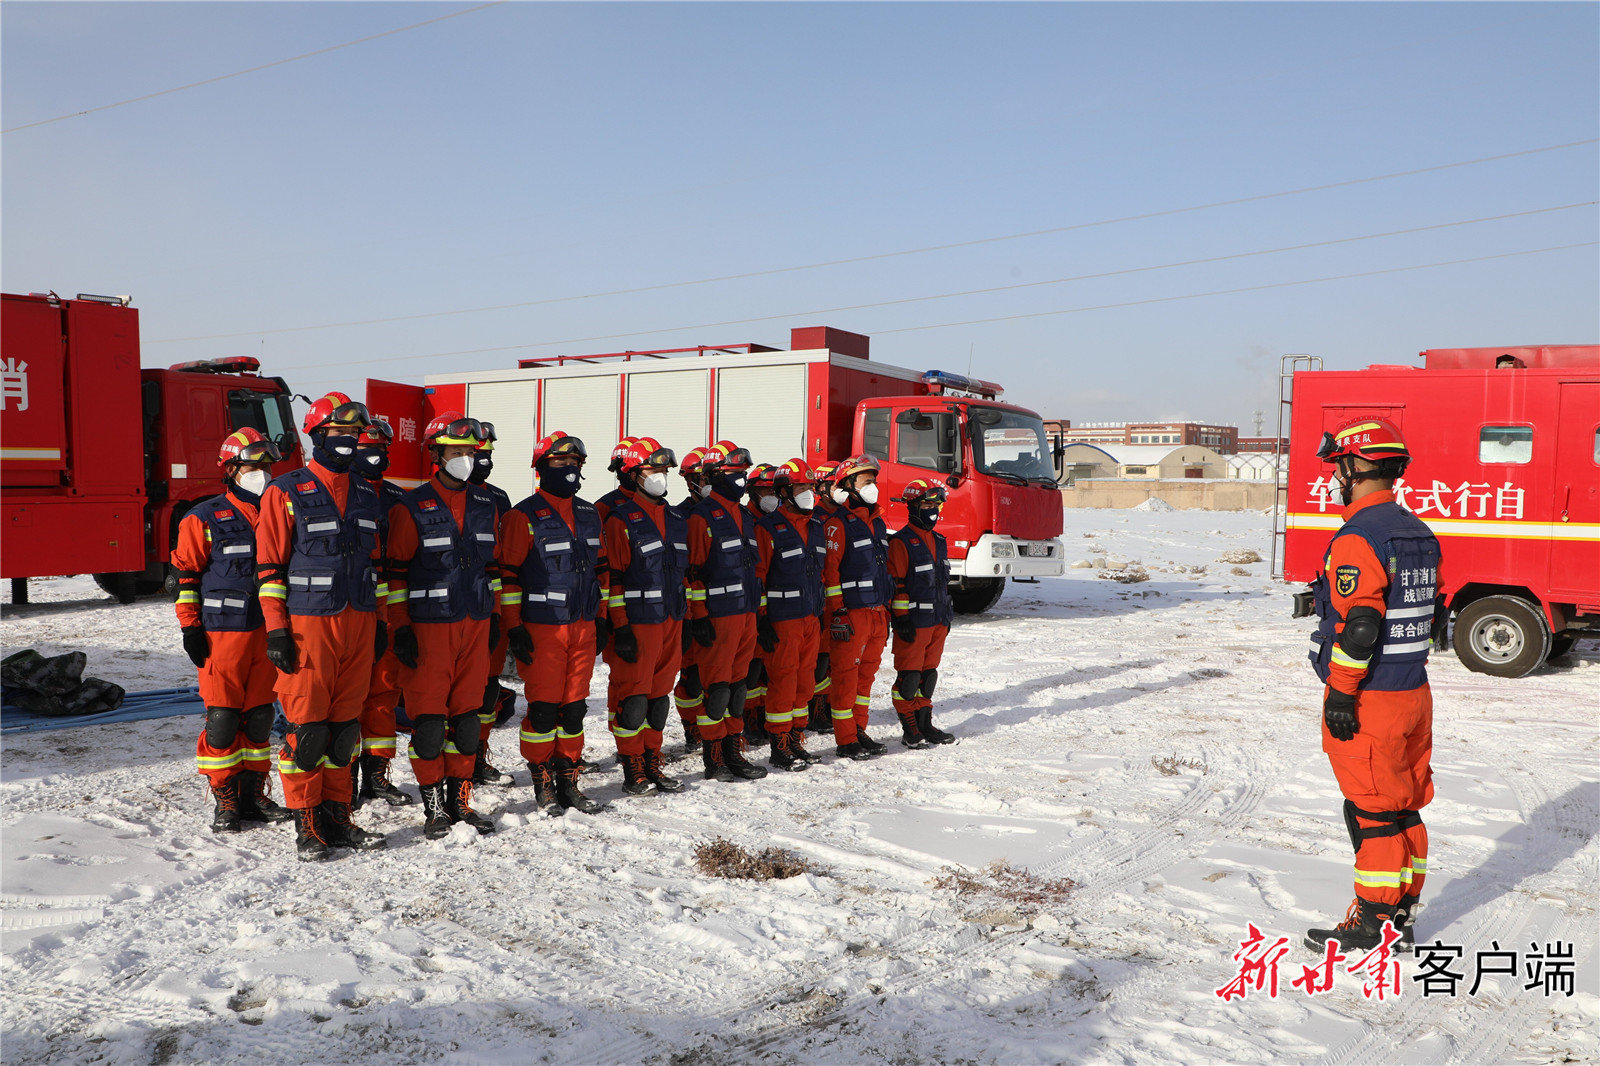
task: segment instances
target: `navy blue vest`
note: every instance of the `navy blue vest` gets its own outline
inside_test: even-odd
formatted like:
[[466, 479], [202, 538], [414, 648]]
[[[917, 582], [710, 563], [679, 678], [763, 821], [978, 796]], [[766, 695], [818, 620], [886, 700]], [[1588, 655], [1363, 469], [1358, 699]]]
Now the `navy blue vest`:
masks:
[[946, 540], [938, 531], [933, 533], [937, 549], [936, 554], [930, 552], [919, 531], [908, 525], [895, 533], [892, 538], [904, 544], [908, 554], [909, 566], [904, 585], [905, 595], [910, 604], [908, 617], [917, 629], [939, 625], [949, 626], [953, 620], [953, 611], [949, 591], [949, 566]]
[[610, 516], [625, 523], [629, 535], [631, 557], [629, 565], [619, 576], [614, 570], [612, 577], [613, 596], [619, 588], [624, 598], [625, 613], [629, 624], [652, 624], [684, 618], [687, 607], [684, 579], [688, 559], [686, 522], [680, 513], [670, 506], [664, 507], [666, 538], [641, 505], [625, 494], [613, 507]]
[[893, 585], [887, 566], [887, 531], [882, 518], [874, 514], [870, 527], [848, 507], [839, 507], [835, 513], [843, 522], [846, 541], [840, 563], [840, 586], [845, 607], [853, 609], [887, 606], [892, 599]]
[[500, 487], [490, 483], [483, 483], [477, 486], [483, 490], [488, 492], [492, 499], [495, 507], [497, 520], [505, 515], [513, 506], [508, 493]]
[[756, 575], [758, 553], [755, 538], [755, 523], [743, 507], [708, 496], [696, 506], [696, 512], [707, 523], [710, 541], [702, 579], [706, 594], [707, 613], [714, 618], [755, 612], [759, 608], [760, 584]]
[[821, 615], [824, 606], [823, 579], [827, 550], [824, 523], [813, 515], [805, 524], [806, 534], [804, 541], [788, 517], [780, 511], [764, 514], [758, 522], [772, 537], [773, 547], [766, 578], [767, 614], [774, 622]]
[[[1359, 535], [1369, 543], [1389, 575], [1383, 632], [1361, 688], [1378, 691], [1408, 691], [1427, 684], [1426, 668], [1437, 589], [1440, 545], [1427, 526], [1396, 503], [1381, 503], [1357, 511], [1334, 536]], [[1336, 637], [1335, 626], [1343, 620], [1334, 609], [1326, 575], [1332, 541], [1321, 572], [1313, 583], [1314, 600], [1319, 622], [1309, 656], [1320, 679], [1326, 682]]]
[[308, 468], [301, 468], [281, 476], [273, 482], [291, 501], [295, 523], [293, 549], [287, 564], [287, 610], [291, 615], [332, 616], [349, 607], [362, 611], [375, 611], [378, 573], [371, 558], [379, 535], [380, 506], [378, 493], [368, 481], [354, 474], [334, 475], [348, 479], [347, 508], [342, 516], [331, 494]]
[[407, 571], [409, 617], [413, 622], [440, 623], [488, 619], [495, 605], [488, 568], [493, 564], [496, 542], [496, 512], [492, 496], [480, 487], [470, 484], [461, 491], [468, 494], [463, 523], [459, 529], [449, 507], [431, 480], [408, 493], [403, 500], [417, 530], [419, 544]]
[[383, 544], [387, 544], [389, 515], [395, 505], [403, 502], [407, 490], [387, 479], [373, 483], [380, 496], [379, 534]]
[[562, 625], [579, 620], [594, 620], [599, 608], [601, 591], [596, 568], [601, 554], [601, 523], [595, 506], [579, 498], [571, 499], [577, 534], [542, 494], [536, 492], [514, 508], [527, 521], [534, 541], [517, 574], [523, 593], [521, 616], [525, 622], [547, 625]]
[[224, 494], [201, 502], [189, 512], [203, 523], [208, 533], [209, 563], [201, 575], [201, 622], [209, 631], [251, 631], [264, 625], [255, 579], [255, 560], [256, 544], [254, 526], [239, 509], [238, 503]]

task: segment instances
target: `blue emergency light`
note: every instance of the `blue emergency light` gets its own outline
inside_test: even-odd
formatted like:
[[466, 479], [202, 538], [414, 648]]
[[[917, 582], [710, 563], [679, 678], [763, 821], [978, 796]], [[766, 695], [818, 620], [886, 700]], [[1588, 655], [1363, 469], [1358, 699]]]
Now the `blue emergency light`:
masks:
[[922, 375], [922, 380], [936, 395], [946, 390], [954, 390], [976, 394], [989, 399], [996, 399], [1004, 392], [1003, 387], [995, 383], [937, 370], [929, 370]]

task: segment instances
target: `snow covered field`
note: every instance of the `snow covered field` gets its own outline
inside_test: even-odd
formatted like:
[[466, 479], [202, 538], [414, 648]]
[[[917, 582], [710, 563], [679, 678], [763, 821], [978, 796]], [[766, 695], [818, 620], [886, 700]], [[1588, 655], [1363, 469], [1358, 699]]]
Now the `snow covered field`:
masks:
[[[1082, 568], [1036, 585], [1012, 585], [992, 614], [958, 622], [942, 668], [935, 720], [962, 738], [954, 747], [904, 752], [886, 698], [873, 711], [891, 754], [866, 765], [827, 759], [805, 772], [732, 785], [700, 782], [684, 795], [622, 798], [614, 765], [585, 777], [586, 789], [613, 806], [595, 817], [539, 818], [527, 786], [476, 793], [502, 830], [424, 842], [418, 808], [365, 808], [359, 820], [390, 833], [390, 850], [298, 865], [287, 825], [214, 838], [203, 782], [192, 770], [196, 721], [171, 719], [8, 738], [0, 764], [4, 1051], [7, 1062], [1062, 1062], [1460, 1062], [1596, 1060], [1600, 783], [1596, 754], [1600, 658], [1594, 643], [1520, 681], [1467, 673], [1448, 652], [1434, 660], [1436, 800], [1426, 812], [1433, 850], [1417, 938], [1462, 945], [1458, 996], [1422, 998], [1408, 957], [1400, 998], [1365, 999], [1357, 975], [1312, 999], [1289, 984], [1314, 957], [1298, 945], [1304, 927], [1340, 918], [1350, 897], [1350, 848], [1318, 734], [1318, 688], [1303, 657], [1311, 620], [1289, 620], [1287, 591], [1258, 562], [1241, 575], [1217, 558], [1232, 548], [1268, 553], [1267, 519], [1251, 514], [1067, 511], [1068, 560], [1104, 553], [1144, 564], [1149, 581], [1122, 585]], [[193, 683], [167, 602], [119, 607], [77, 578], [34, 583], [35, 605], [5, 610], [0, 630], [6, 649], [87, 650], [88, 672], [136, 690]], [[813, 860], [821, 873], [762, 883], [701, 877], [692, 847], [719, 834], [752, 849], [776, 844]], [[1039, 906], [932, 886], [946, 866], [977, 869], [998, 859], [1080, 886]], [[1475, 954], [1575, 943], [1576, 995], [1524, 989], [1526, 974], [1487, 977], [1469, 997]], [[1290, 941], [1278, 998], [1219, 999], [1248, 922]], [[494, 735], [495, 763], [526, 781], [512, 724]], [[590, 718], [590, 758], [610, 752], [599, 685]]]

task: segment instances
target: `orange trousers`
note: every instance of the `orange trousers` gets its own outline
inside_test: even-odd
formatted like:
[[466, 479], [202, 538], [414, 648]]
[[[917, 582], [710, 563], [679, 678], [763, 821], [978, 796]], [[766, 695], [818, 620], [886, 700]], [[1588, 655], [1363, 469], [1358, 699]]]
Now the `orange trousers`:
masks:
[[778, 635], [778, 644], [775, 650], [765, 654], [764, 661], [767, 675], [764, 714], [767, 732], [776, 735], [795, 729], [805, 730], [809, 717], [809, 707], [815, 686], [815, 668], [821, 640], [821, 628], [817, 617], [808, 615], [797, 619], [781, 620], [773, 623]]
[[[947, 625], [934, 625], [917, 629], [915, 639], [909, 642], [903, 641], [896, 635], [893, 639], [892, 647], [894, 667], [897, 672], [908, 671], [922, 671], [937, 669], [942, 659], [942, 654], [949, 629]], [[897, 714], [913, 713], [920, 708], [931, 707], [931, 700], [919, 692], [917, 697], [909, 700], [901, 698], [897, 689], [891, 688], [891, 694], [894, 708]]]
[[[348, 608], [332, 616], [289, 615], [289, 627], [299, 655], [295, 674], [278, 674], [276, 691], [290, 724], [297, 726], [320, 723], [335, 725], [359, 720], [371, 679], [377, 613]], [[278, 766], [284, 789], [285, 805], [296, 810], [312, 807], [326, 800], [349, 803], [352, 797], [351, 765], [335, 765], [325, 755], [314, 769], [301, 770], [293, 758], [298, 738], [291, 732], [279, 754]]]
[[[253, 708], [273, 704], [277, 671], [265, 657], [266, 629], [262, 627], [251, 631], [207, 631], [211, 651], [206, 664], [198, 669], [198, 687], [204, 706], [233, 708], [243, 713]], [[208, 777], [213, 786], [219, 786], [241, 770], [264, 772], [271, 769], [270, 740], [264, 740], [258, 744], [248, 740], [241, 725], [231, 746], [224, 749], [208, 745], [203, 722], [196, 746], [196, 772]]]
[[[882, 658], [889, 631], [887, 607], [849, 609], [848, 613], [854, 632], [850, 639], [843, 641], [828, 639], [827, 649], [830, 655], [830, 676], [829, 699], [836, 743], [842, 745], [855, 742], [858, 729], [864, 729], [868, 723], [871, 688]], [[830, 613], [824, 615], [824, 629], [832, 617]]]
[[400, 664], [389, 648], [374, 663], [367, 696], [360, 715], [363, 753], [391, 759], [396, 755], [397, 733], [395, 710], [401, 695], [399, 679]]
[[[698, 649], [701, 679], [707, 691], [714, 684], [735, 685], [746, 681], [750, 662], [756, 651], [756, 615], [753, 611], [711, 619], [717, 635], [709, 648], [690, 642]], [[702, 740], [713, 740], [743, 732], [743, 707], [735, 708], [730, 704], [723, 715], [714, 721], [708, 715], [706, 706], [703, 702], [696, 717]]]
[[[1322, 744], [1346, 802], [1347, 822], [1361, 838], [1355, 844], [1355, 895], [1385, 905], [1398, 902], [1404, 895], [1420, 896], [1427, 869], [1428, 837], [1422, 822], [1398, 829], [1390, 820], [1365, 817], [1361, 812], [1380, 813], [1422, 810], [1434, 796], [1431, 773], [1432, 717], [1431, 691], [1427, 685], [1408, 691], [1360, 691], [1356, 701], [1357, 733], [1348, 741], [1335, 740], [1323, 724]], [[1379, 835], [1365, 835], [1362, 831], [1376, 828]]]
[[595, 621], [589, 620], [559, 625], [526, 623], [534, 644], [533, 660], [531, 664], [516, 663], [518, 676], [523, 682], [527, 708], [519, 736], [521, 754], [525, 761], [536, 764], [548, 762], [554, 753], [573, 761], [581, 757], [585, 741], [581, 716], [572, 705], [584, 703], [588, 696], [595, 665]]
[[616, 712], [621, 701], [640, 694], [652, 700], [670, 700], [682, 657], [680, 642], [683, 622], [678, 619], [659, 623], [631, 625], [639, 647], [636, 662], [629, 664], [616, 655], [613, 640], [607, 647], [603, 657], [610, 670], [609, 703], [612, 730], [619, 754], [642, 754], [645, 749], [660, 751], [662, 743], [662, 730], [648, 725], [637, 731], [621, 731], [616, 721]]
[[416, 748], [420, 717], [431, 715], [452, 719], [471, 715], [461, 726], [479, 732], [477, 713], [484, 699], [484, 680], [487, 674], [489, 621], [466, 619], [458, 622], [412, 623], [418, 646], [416, 669], [400, 666], [399, 677], [408, 713], [413, 723], [412, 741], [408, 753], [419, 787], [434, 784], [446, 778], [471, 778], [477, 747], [468, 743], [472, 753], [463, 753], [453, 730], [448, 733], [440, 754], [420, 755]]

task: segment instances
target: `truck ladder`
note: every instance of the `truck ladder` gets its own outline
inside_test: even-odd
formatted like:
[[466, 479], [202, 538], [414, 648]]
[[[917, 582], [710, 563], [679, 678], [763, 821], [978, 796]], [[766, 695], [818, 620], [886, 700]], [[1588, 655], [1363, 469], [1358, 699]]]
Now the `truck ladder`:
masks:
[[1288, 503], [1288, 468], [1287, 457], [1283, 452], [1286, 424], [1292, 429], [1293, 379], [1295, 373], [1305, 371], [1321, 371], [1322, 358], [1305, 354], [1289, 354], [1281, 357], [1280, 366], [1277, 429], [1273, 452], [1274, 458], [1274, 490], [1272, 512], [1272, 535], [1270, 573], [1272, 578], [1281, 580], [1284, 554], [1280, 549], [1281, 540], [1286, 534]]

